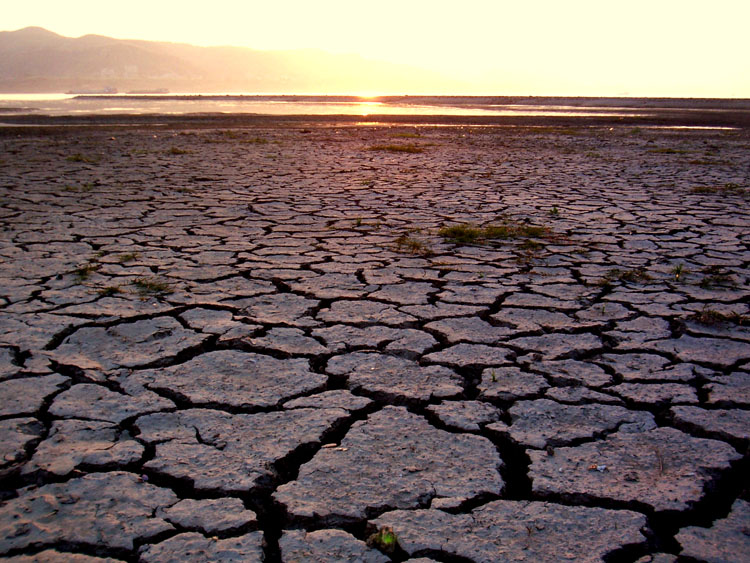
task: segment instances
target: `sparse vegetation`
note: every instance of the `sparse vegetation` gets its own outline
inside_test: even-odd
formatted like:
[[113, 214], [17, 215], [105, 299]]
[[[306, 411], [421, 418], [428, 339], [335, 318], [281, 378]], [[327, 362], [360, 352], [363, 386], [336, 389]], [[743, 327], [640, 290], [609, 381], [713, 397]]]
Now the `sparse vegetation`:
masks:
[[108, 286], [101, 289], [97, 292], [99, 296], [104, 297], [109, 297], [123, 292], [119, 286]]
[[393, 554], [398, 546], [398, 539], [392, 528], [389, 526], [383, 526], [375, 533], [370, 536], [367, 540], [367, 544], [388, 554]]
[[157, 278], [137, 278], [133, 283], [136, 287], [139, 293], [143, 295], [156, 294], [163, 294], [172, 293], [173, 291], [169, 284], [166, 282]]
[[66, 157], [66, 160], [70, 162], [93, 163], [97, 163], [101, 158], [97, 156], [86, 156], [80, 153], [76, 153]]
[[699, 286], [704, 289], [711, 289], [719, 287], [733, 287], [736, 285], [733, 277], [730, 273], [725, 271], [721, 266], [709, 266], [700, 270], [704, 275]]
[[378, 145], [370, 146], [367, 150], [376, 151], [381, 151], [399, 153], [408, 153], [413, 154], [425, 152], [423, 148], [412, 144], [388, 144], [386, 145]]
[[403, 252], [407, 252], [411, 254], [430, 255], [432, 251], [429, 245], [418, 239], [404, 233], [395, 240], [395, 245], [397, 250]]
[[82, 265], [77, 268], [74, 273], [77, 278], [80, 282], [87, 280], [92, 274], [100, 268], [99, 264], [95, 262], [89, 262]]
[[129, 253], [125, 253], [121, 254], [117, 257], [117, 262], [121, 264], [127, 263], [136, 260], [139, 256], [139, 252], [133, 252]]
[[655, 148], [648, 151], [649, 153], [660, 154], [687, 154], [689, 151], [682, 149], [677, 149], [669, 147], [664, 147], [660, 148]]
[[69, 192], [78, 192], [76, 193], [85, 192], [89, 192], [93, 190], [96, 184], [90, 182], [85, 184], [75, 185], [65, 185], [62, 191]]
[[678, 264], [672, 268], [671, 272], [673, 275], [676, 281], [680, 281], [680, 279], [685, 277], [690, 271], [686, 268], [685, 268], [684, 264]]
[[614, 281], [634, 283], [643, 283], [652, 279], [651, 275], [642, 268], [638, 268], [627, 270], [622, 270], [615, 268], [613, 268], [600, 280], [599, 285], [605, 287], [609, 287]]
[[183, 155], [191, 153], [188, 150], [173, 146], [167, 152], [172, 155]]
[[748, 190], [739, 184], [735, 183], [726, 183], [721, 186], [697, 186], [691, 189], [689, 193], [698, 194], [709, 194], [732, 195], [749, 196]]
[[451, 242], [462, 244], [480, 243], [491, 240], [544, 238], [549, 235], [549, 229], [542, 227], [525, 224], [507, 220], [499, 224], [492, 224], [482, 227], [469, 224], [460, 224], [443, 227], [437, 232], [440, 236]]
[[700, 311], [688, 317], [688, 320], [707, 326], [713, 326], [725, 324], [731, 324], [741, 326], [750, 326], [750, 319], [746, 316], [735, 313], [727, 314], [705, 307]]
[[553, 206], [548, 213], [550, 216], [555, 217], [559, 216], [559, 210], [557, 206]]

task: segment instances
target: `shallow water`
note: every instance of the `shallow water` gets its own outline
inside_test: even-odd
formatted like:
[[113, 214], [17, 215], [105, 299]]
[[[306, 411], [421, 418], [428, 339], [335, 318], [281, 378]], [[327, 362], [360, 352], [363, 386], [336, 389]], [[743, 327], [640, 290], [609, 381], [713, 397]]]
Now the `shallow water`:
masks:
[[543, 104], [501, 104], [456, 97], [418, 97], [413, 100], [403, 97], [381, 101], [364, 98], [333, 96], [204, 95], [187, 94], [153, 95], [95, 95], [79, 96], [63, 94], [0, 94], [0, 115], [36, 114], [41, 115], [70, 115], [163, 114], [172, 115], [209, 113], [275, 115], [356, 115], [365, 117], [369, 115], [444, 115], [467, 116], [529, 116], [608, 117], [643, 116], [643, 108], [622, 106], [618, 107], [602, 107]]

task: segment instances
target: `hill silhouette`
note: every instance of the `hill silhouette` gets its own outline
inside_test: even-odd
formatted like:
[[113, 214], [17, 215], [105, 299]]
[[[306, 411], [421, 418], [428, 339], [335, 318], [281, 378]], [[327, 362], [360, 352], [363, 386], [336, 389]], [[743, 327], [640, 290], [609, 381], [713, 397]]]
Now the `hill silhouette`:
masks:
[[87, 35], [76, 38], [66, 37], [39, 27], [30, 27], [19, 30], [0, 32], [0, 92], [58, 92], [115, 88], [119, 91], [167, 89], [173, 92], [256, 92], [260, 93], [411, 92], [445, 93], [459, 90], [462, 85], [436, 73], [408, 66], [375, 61], [352, 55], [336, 55], [317, 50], [263, 51], [239, 47], [200, 47], [187, 44], [119, 39], [96, 35]]

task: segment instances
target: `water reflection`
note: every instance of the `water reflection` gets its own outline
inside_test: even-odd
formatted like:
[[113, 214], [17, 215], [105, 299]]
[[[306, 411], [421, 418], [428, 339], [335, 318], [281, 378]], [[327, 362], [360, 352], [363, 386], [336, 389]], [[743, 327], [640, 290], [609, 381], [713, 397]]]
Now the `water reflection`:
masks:
[[612, 108], [542, 104], [536, 105], [481, 103], [473, 103], [465, 98], [437, 97], [424, 97], [411, 101], [406, 97], [385, 101], [376, 99], [345, 96], [194, 95], [158, 95], [76, 96], [61, 94], [0, 94], [0, 115], [21, 114], [25, 113], [53, 115], [111, 114], [169, 114], [173, 115], [203, 113], [279, 115], [408, 115], [485, 116], [501, 116], [636, 117], [645, 115], [643, 108], [616, 107]]

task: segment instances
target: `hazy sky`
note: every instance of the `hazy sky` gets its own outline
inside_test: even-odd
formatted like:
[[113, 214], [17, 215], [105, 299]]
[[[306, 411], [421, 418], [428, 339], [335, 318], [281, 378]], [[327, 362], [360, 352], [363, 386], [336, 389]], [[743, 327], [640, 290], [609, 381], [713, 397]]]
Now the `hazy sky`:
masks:
[[199, 45], [232, 45], [263, 49], [315, 48], [338, 53], [354, 53], [375, 59], [419, 65], [470, 81], [474, 93], [519, 94], [750, 97], [750, 0], [679, 1], [675, 0], [463, 0], [459, 3], [418, 0], [263, 0], [216, 0], [194, 3], [183, 0], [130, 0], [112, 3], [99, 0], [32, 0], [6, 3], [2, 11], [2, 30], [13, 30], [36, 24], [63, 35], [75, 37], [90, 33], [126, 38], [184, 42]]

